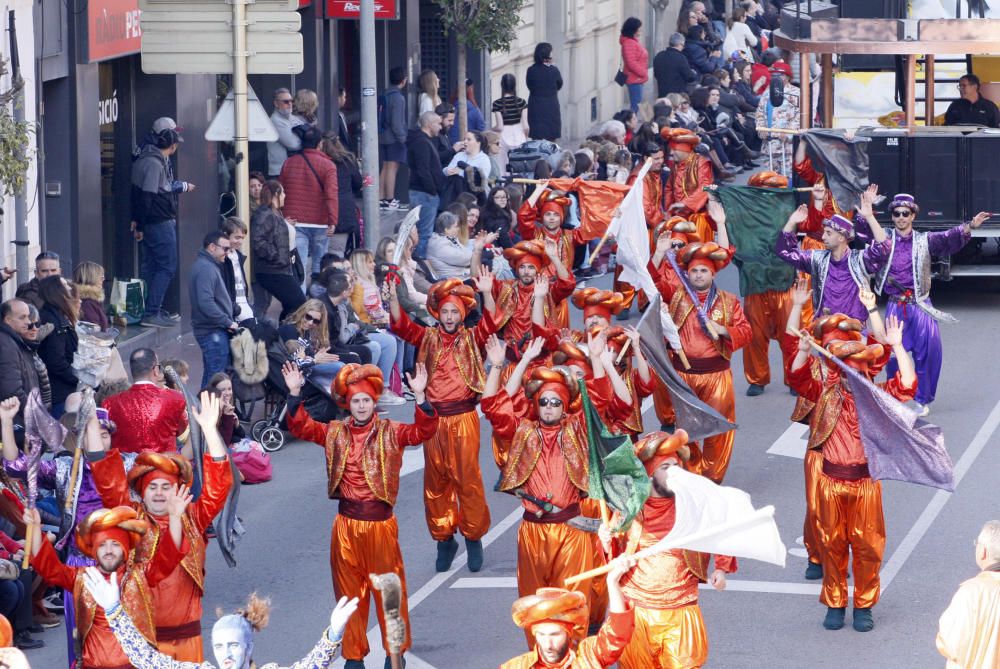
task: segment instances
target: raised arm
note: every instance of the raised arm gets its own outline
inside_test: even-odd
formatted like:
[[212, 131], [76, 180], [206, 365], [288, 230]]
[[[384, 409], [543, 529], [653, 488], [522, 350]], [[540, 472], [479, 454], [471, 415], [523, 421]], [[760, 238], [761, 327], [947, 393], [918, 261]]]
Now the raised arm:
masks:
[[561, 260], [557, 243], [550, 239], [546, 238], [544, 243], [546, 255], [548, 256], [554, 267], [556, 272], [556, 276], [563, 281], [572, 281], [573, 277], [569, 270], [565, 267]]
[[547, 325], [544, 311], [546, 306], [550, 287], [548, 277], [544, 276], [537, 276], [533, 288], [531, 318], [533, 324], [543, 328]]
[[500, 339], [494, 334], [488, 338], [485, 346], [487, 357], [488, 374], [484, 386], [483, 399], [492, 397], [498, 393], [500, 389], [500, 384], [501, 374], [506, 362], [506, 342]]
[[530, 342], [523, 352], [521, 358], [512, 373], [505, 385], [504, 389], [508, 395], [512, 397], [519, 391], [524, 376], [529, 366], [543, 353], [545, 341], [542, 337], [536, 337]]
[[493, 293], [495, 280], [494, 274], [488, 268], [480, 266], [479, 271], [471, 276], [474, 281], [483, 301], [483, 311], [482, 318], [476, 328], [476, 335], [477, 345], [482, 346], [485, 342], [485, 336], [493, 333], [497, 329], [493, 315], [497, 309]]
[[730, 242], [726, 225], [726, 216], [725, 211], [721, 203], [714, 196], [710, 196], [708, 200], [707, 209], [709, 216], [716, 222], [717, 226], [716, 243], [721, 247], [725, 249], [730, 249]]
[[871, 230], [873, 239], [875, 243], [882, 243], [887, 239], [887, 235], [875, 217], [873, 210], [874, 201], [878, 198], [878, 188], [877, 184], [870, 184], [868, 188], [861, 194], [858, 212], [867, 222]]
[[779, 258], [792, 265], [800, 271], [811, 272], [811, 252], [801, 251], [798, 247], [796, 232], [800, 223], [806, 220], [808, 213], [806, 205], [800, 205], [790, 216], [777, 240], [775, 251]]
[[631, 346], [635, 361], [634, 369], [638, 374], [643, 383], [649, 383], [653, 380], [652, 371], [641, 349], [640, 342], [640, 334], [634, 326], [626, 326], [625, 331], [631, 342]]
[[897, 361], [899, 380], [902, 385], [909, 388], [914, 386], [917, 380], [913, 361], [903, 344], [903, 332], [904, 324], [893, 314], [887, 320], [885, 330], [885, 342], [890, 346]]
[[0, 439], [2, 439], [3, 451], [3, 457], [5, 461], [10, 462], [17, 460], [19, 453], [16, 445], [14, 431], [14, 419], [18, 412], [20, 407], [20, 401], [17, 396], [11, 396], [0, 402]]
[[884, 323], [877, 307], [876, 298], [875, 294], [866, 286], [859, 287], [859, 300], [865, 307], [868, 313], [868, 322], [870, 331], [874, 339], [880, 343], [886, 344]]
[[305, 382], [304, 377], [296, 364], [292, 362], [286, 362], [282, 369], [283, 378], [289, 391], [287, 402], [287, 420], [289, 431], [297, 438], [312, 442], [321, 446], [325, 446], [327, 430], [327, 425], [314, 420], [301, 404], [301, 390]]

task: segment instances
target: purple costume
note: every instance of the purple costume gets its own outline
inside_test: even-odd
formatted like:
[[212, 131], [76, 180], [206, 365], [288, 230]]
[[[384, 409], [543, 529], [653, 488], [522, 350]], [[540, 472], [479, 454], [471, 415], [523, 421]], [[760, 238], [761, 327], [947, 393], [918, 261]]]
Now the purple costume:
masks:
[[[887, 268], [879, 274], [876, 289], [888, 296], [887, 317], [894, 315], [905, 324], [902, 345], [912, 355], [918, 379], [915, 401], [923, 406], [934, 401], [943, 359], [943, 353], [938, 320], [955, 321], [952, 317], [935, 309], [929, 299], [930, 279], [930, 257], [956, 254], [971, 238], [971, 231], [963, 224], [948, 230], [928, 233], [914, 232], [905, 237], [893, 230], [889, 239], [890, 258]], [[891, 358], [886, 372], [891, 376], [897, 371], [896, 359]]]

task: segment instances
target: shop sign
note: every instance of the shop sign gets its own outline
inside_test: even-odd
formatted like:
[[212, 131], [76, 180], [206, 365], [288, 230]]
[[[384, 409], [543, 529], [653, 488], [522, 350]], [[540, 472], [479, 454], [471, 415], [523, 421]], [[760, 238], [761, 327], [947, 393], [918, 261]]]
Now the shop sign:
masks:
[[88, 62], [95, 62], [139, 52], [141, 47], [140, 9], [138, 0], [91, 0], [87, 3], [88, 25]]
[[[326, 18], [347, 19], [360, 19], [361, 0], [326, 0]], [[375, 0], [375, 19], [394, 20], [399, 19], [399, 5], [398, 0]]]
[[115, 89], [109, 98], [100, 100], [98, 104], [99, 108], [99, 126], [116, 123], [117, 122], [119, 113], [119, 105], [117, 97], [117, 92]]

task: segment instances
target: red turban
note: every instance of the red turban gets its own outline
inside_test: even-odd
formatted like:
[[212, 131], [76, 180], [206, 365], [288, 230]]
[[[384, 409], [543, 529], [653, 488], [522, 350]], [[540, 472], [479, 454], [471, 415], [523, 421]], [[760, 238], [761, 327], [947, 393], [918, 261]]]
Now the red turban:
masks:
[[564, 408], [569, 413], [576, 409], [571, 405], [579, 399], [579, 388], [575, 379], [567, 367], [536, 367], [532, 372], [530, 377], [525, 383], [524, 388], [526, 397], [530, 400], [536, 401], [546, 392], [555, 392], [563, 402]]
[[112, 509], [98, 509], [89, 514], [80, 524], [77, 530], [77, 545], [84, 554], [92, 558], [96, 558], [96, 549], [105, 541], [110, 539], [122, 546], [123, 550], [127, 553], [136, 545], [148, 529], [148, 522], [139, 519], [136, 511], [130, 507], [124, 506], [119, 506]]
[[668, 145], [671, 150], [678, 149], [690, 152], [700, 143], [700, 138], [695, 134], [684, 128], [665, 128], [661, 130], [661, 138], [668, 142]]
[[562, 221], [565, 219], [565, 211], [571, 202], [567, 197], [548, 194], [549, 196], [539, 205], [539, 216], [544, 216], [544, 214], [550, 211], [557, 213]]
[[560, 624], [566, 628], [572, 638], [578, 640], [586, 636], [589, 617], [589, 611], [586, 595], [577, 591], [570, 591], [560, 588], [539, 588], [535, 594], [519, 598], [512, 606], [512, 617], [515, 624], [529, 632], [534, 625], [548, 622]]
[[638, 459], [642, 461], [648, 475], [652, 476], [653, 472], [667, 459], [675, 456], [683, 463], [688, 461], [690, 457], [690, 449], [687, 445], [688, 441], [688, 434], [683, 429], [677, 429], [674, 434], [663, 432], [651, 432], [634, 444], [634, 450]]
[[717, 273], [729, 264], [731, 257], [731, 251], [721, 247], [713, 242], [697, 242], [686, 245], [678, 254], [678, 263], [685, 271], [700, 265], [708, 267], [713, 274]]
[[165, 479], [176, 485], [182, 484], [189, 485], [193, 478], [191, 463], [179, 453], [158, 453], [150, 451], [144, 451], [138, 455], [133, 466], [128, 475], [128, 482], [141, 497], [146, 488], [155, 479]]
[[357, 393], [364, 393], [370, 396], [373, 401], [377, 402], [383, 390], [384, 384], [382, 374], [377, 366], [370, 364], [349, 363], [340, 370], [334, 379], [331, 390], [336, 403], [343, 408], [349, 407], [351, 398]]
[[439, 319], [440, 310], [443, 305], [449, 303], [457, 306], [464, 320], [470, 310], [476, 307], [477, 303], [474, 289], [455, 277], [436, 282], [429, 288], [427, 296], [427, 310], [435, 319]]
[[512, 247], [504, 250], [504, 256], [515, 271], [521, 264], [530, 263], [536, 266], [539, 270], [545, 267], [550, 261], [545, 252], [545, 248], [543, 242], [532, 240], [519, 242]]
[[571, 299], [575, 306], [583, 310], [585, 320], [593, 315], [598, 315], [610, 321], [612, 315], [620, 313], [624, 305], [623, 294], [590, 287], [574, 291]]

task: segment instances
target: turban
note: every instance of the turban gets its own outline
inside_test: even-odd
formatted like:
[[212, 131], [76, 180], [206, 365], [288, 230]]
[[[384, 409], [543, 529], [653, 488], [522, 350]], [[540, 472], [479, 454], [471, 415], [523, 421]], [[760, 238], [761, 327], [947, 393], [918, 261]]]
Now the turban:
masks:
[[524, 385], [525, 396], [530, 400], [536, 401], [546, 392], [555, 392], [563, 402], [564, 408], [567, 412], [574, 411], [571, 402], [579, 402], [579, 388], [571, 370], [563, 366], [550, 367], [537, 367], [532, 371], [531, 375]]
[[137, 512], [129, 506], [119, 506], [112, 509], [98, 509], [87, 515], [77, 528], [77, 544], [83, 554], [96, 559], [96, 549], [105, 541], [109, 539], [118, 542], [127, 554], [138, 542], [148, 529], [148, 523], [138, 518]]
[[860, 321], [840, 313], [834, 314], [825, 314], [815, 320], [812, 327], [813, 331], [813, 336], [821, 345], [825, 346], [832, 341], [862, 341], [862, 325]]
[[377, 402], [383, 390], [384, 383], [382, 374], [379, 368], [372, 364], [366, 364], [348, 363], [338, 372], [332, 384], [331, 393], [337, 404], [342, 408], [349, 407], [351, 398], [357, 393], [364, 393], [370, 396], [372, 400]]
[[545, 252], [544, 243], [532, 240], [519, 242], [512, 247], [504, 250], [504, 256], [508, 261], [515, 272], [519, 266], [525, 263], [530, 263], [536, 266], [539, 270], [546, 266], [550, 261]]
[[748, 186], [772, 188], [788, 188], [789, 182], [787, 177], [772, 171], [765, 170], [751, 176], [748, 181]]
[[616, 359], [624, 348], [629, 339], [623, 327], [616, 326], [605, 329], [604, 333], [607, 340], [608, 348], [615, 353]]
[[556, 349], [552, 354], [552, 360], [555, 365], [574, 367], [583, 370], [586, 376], [590, 376], [592, 372], [589, 353], [583, 346], [569, 339], [561, 339]]
[[578, 640], [583, 639], [586, 635], [589, 618], [589, 611], [586, 597], [583, 593], [559, 588], [539, 588], [535, 594], [519, 598], [512, 606], [512, 617], [515, 624], [529, 632], [534, 625], [547, 622], [560, 624], [565, 627], [572, 638]]
[[914, 197], [909, 194], [901, 193], [895, 195], [889, 207], [890, 212], [897, 207], [904, 207], [910, 209], [915, 215], [919, 213], [919, 207], [915, 202]]
[[584, 320], [593, 315], [598, 315], [610, 321], [612, 315], [620, 313], [623, 308], [624, 299], [621, 293], [602, 290], [592, 287], [588, 287], [573, 292], [572, 301], [575, 306], [583, 310]]
[[569, 198], [548, 193], [547, 196], [539, 206], [539, 215], [543, 217], [545, 213], [550, 211], [558, 213], [561, 221], [565, 219], [565, 212], [570, 203]]
[[665, 128], [661, 130], [661, 138], [669, 143], [668, 145], [671, 150], [678, 149], [690, 152], [700, 143], [700, 138], [695, 134], [684, 128]]
[[439, 319], [440, 309], [446, 304], [453, 304], [458, 308], [464, 319], [470, 311], [477, 306], [477, 302], [474, 289], [464, 284], [460, 279], [451, 278], [434, 283], [429, 289], [427, 295], [427, 310], [435, 319]]
[[692, 243], [700, 241], [695, 224], [681, 217], [675, 216], [664, 222], [657, 225], [653, 233], [653, 239], [656, 240], [664, 233], [669, 232], [671, 240], [678, 240], [686, 244]]
[[150, 482], [159, 478], [168, 479], [173, 485], [188, 484], [192, 481], [192, 466], [186, 458], [177, 453], [158, 453], [150, 451], [144, 451], [138, 455], [133, 466], [128, 475], [128, 482], [141, 497]]
[[823, 225], [832, 229], [837, 232], [843, 234], [849, 240], [854, 239], [855, 235], [854, 225], [852, 221], [835, 213], [830, 218], [823, 221]]
[[679, 264], [685, 271], [700, 265], [707, 267], [713, 274], [717, 273], [727, 266], [731, 259], [731, 253], [728, 249], [724, 249], [714, 242], [694, 242], [687, 245], [679, 251], [677, 259]]
[[633, 445], [636, 456], [643, 464], [648, 475], [652, 475], [655, 470], [668, 458], [675, 456], [682, 462], [687, 462], [690, 457], [690, 449], [687, 445], [689, 435], [682, 429], [678, 429], [672, 434], [661, 432], [652, 432], [645, 436]]
[[813, 335], [828, 352], [852, 367], [873, 377], [883, 368], [888, 359], [887, 352], [883, 346], [871, 340], [866, 341], [861, 333], [862, 327], [860, 321], [838, 313], [824, 316], [815, 321], [813, 327]]

